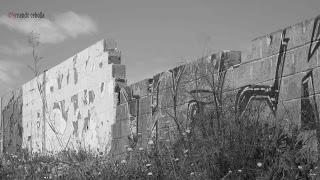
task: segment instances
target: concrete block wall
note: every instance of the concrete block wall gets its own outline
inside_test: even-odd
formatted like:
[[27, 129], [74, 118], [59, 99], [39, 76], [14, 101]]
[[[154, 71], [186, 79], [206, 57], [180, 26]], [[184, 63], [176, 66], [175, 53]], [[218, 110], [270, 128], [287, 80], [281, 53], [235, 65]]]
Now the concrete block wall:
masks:
[[[222, 91], [223, 95], [240, 118], [246, 111], [249, 106], [264, 103], [266, 107], [264, 114], [280, 121], [290, 121], [296, 124], [305, 131], [315, 131], [314, 123], [319, 119], [320, 82], [319, 65], [320, 55], [319, 51], [320, 41], [320, 16], [252, 40], [249, 52], [229, 51], [219, 52], [190, 63], [171, 69], [130, 85], [126, 85], [125, 67], [121, 63], [119, 51], [111, 50], [106, 47], [105, 41], [101, 41], [72, 57], [22, 86], [21, 91], [23, 95], [16, 94], [11, 102], [6, 96], [2, 97], [1, 106], [1, 128], [5, 127], [6, 122], [11, 122], [10, 115], [20, 119], [23, 129], [22, 136], [19, 140], [19, 123], [14, 122], [10, 133], [2, 130], [3, 151], [12, 146], [7, 143], [11, 141], [33, 151], [58, 151], [65, 146], [76, 149], [82, 147], [98, 152], [109, 152], [113, 155], [119, 155], [125, 152], [127, 147], [146, 147], [150, 140], [154, 141], [170, 139], [176, 139], [178, 128], [172, 117], [176, 111], [176, 117], [182, 131], [190, 130], [192, 122], [200, 115], [215, 109], [212, 96], [212, 87]], [[37, 81], [44, 82], [44, 89], [49, 108], [44, 108], [37, 87]], [[15, 115], [11, 109], [18, 104], [22, 104], [22, 117], [19, 116], [19, 110]], [[54, 124], [54, 130], [49, 124]], [[48, 109], [48, 113], [43, 109]]]
[[[116, 122], [112, 130], [114, 134], [113, 143], [117, 144], [114, 154], [120, 154], [126, 151], [126, 147], [132, 145], [132, 136], [137, 136], [135, 146], [143, 147], [147, 146], [147, 141], [152, 140], [174, 138], [177, 131], [176, 125], [172, 118], [174, 105], [176, 107], [178, 120], [182, 125], [183, 130], [188, 129], [192, 120], [192, 115], [195, 111], [193, 107], [196, 104], [206, 104], [200, 107], [204, 111], [215, 108], [211, 102], [210, 94], [212, 78], [204, 77], [214, 73], [214, 79], [216, 83], [223, 79], [223, 83], [217, 85], [223, 88], [224, 95], [230, 94], [230, 102], [240, 117], [246, 111], [246, 107], [251, 104], [266, 103], [265, 115], [279, 121], [290, 121], [306, 131], [315, 131], [315, 123], [319, 118], [319, 103], [320, 95], [319, 72], [320, 16], [313, 18], [258, 38], [253, 40], [248, 52], [229, 51], [218, 53], [156, 75], [149, 79], [143, 80], [126, 87], [128, 92], [132, 94], [129, 98], [121, 100], [117, 108]], [[173, 85], [175, 87], [179, 78], [176, 106], [173, 102]], [[201, 91], [196, 99], [194, 96], [196, 88]], [[135, 105], [137, 100], [139, 105]]]
[[[112, 138], [111, 133], [111, 125], [115, 122], [116, 97], [114, 92], [117, 81], [126, 82], [125, 76], [125, 66], [121, 64], [121, 53], [116, 49], [107, 49], [105, 40], [103, 40], [76, 54], [60, 64], [46, 71], [38, 77], [31, 80], [15, 91], [2, 97], [2, 128], [5, 129], [2, 136], [3, 140], [3, 148], [4, 152], [15, 152], [22, 148], [26, 148], [33, 152], [56, 152], [66, 148], [75, 149], [83, 148], [95, 152], [104, 153], [110, 151]], [[38, 84], [40, 84], [45, 95], [46, 103], [43, 102], [38, 89]], [[18, 105], [22, 106], [18, 111], [16, 110]], [[10, 129], [6, 128], [9, 123]]]

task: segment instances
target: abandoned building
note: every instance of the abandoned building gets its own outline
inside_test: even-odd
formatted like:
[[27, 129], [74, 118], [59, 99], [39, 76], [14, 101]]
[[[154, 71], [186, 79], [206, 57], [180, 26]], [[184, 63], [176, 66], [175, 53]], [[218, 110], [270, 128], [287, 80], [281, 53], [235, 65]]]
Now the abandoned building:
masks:
[[[267, 104], [265, 114], [271, 115], [276, 119], [290, 119], [301, 128], [310, 133], [317, 131], [317, 126], [309, 126], [319, 121], [320, 87], [320, 16], [319, 16], [252, 40], [249, 52], [231, 51], [218, 52], [202, 58], [194, 62], [177, 67], [132, 84], [127, 84], [126, 69], [125, 65], [121, 64], [121, 52], [116, 48], [107, 46], [105, 39], [100, 41], [66, 60], [12, 91], [1, 97], [1, 128], [0, 133], [1, 153], [13, 153], [25, 148], [32, 152], [56, 152], [64, 148], [77, 149], [81, 148], [100, 153], [110, 153], [114, 155], [124, 153], [128, 146], [146, 147], [150, 139], [156, 141], [164, 137], [174, 134], [177, 128], [171, 117], [174, 110], [177, 119], [185, 121], [180, 128], [187, 129], [198, 114], [204, 113], [206, 108], [213, 103], [205, 98], [212, 90], [203, 76], [211, 73], [216, 80], [217, 88], [221, 90], [222, 94], [234, 94], [229, 100], [239, 117], [243, 114], [250, 103], [257, 101]], [[37, 85], [41, 85], [41, 94]]]

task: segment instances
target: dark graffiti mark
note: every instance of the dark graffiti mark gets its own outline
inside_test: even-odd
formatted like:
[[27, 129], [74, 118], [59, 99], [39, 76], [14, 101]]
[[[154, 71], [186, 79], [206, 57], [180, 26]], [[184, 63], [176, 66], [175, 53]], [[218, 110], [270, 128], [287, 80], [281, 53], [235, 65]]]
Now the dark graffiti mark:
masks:
[[81, 114], [79, 111], [77, 117], [76, 121], [74, 121], [72, 122], [73, 126], [73, 135], [76, 137], [78, 137], [78, 121], [81, 120]]
[[87, 67], [90, 57], [89, 55], [88, 58], [86, 61], [86, 67]]
[[76, 67], [77, 58], [77, 54], [76, 54], [73, 59], [73, 64], [74, 78], [74, 84], [77, 84], [78, 80], [78, 73]]
[[310, 44], [308, 54], [308, 62], [310, 61], [311, 57], [313, 57], [314, 54], [319, 47], [320, 45], [320, 16], [319, 16], [315, 18], [313, 28]]
[[89, 128], [89, 123], [91, 116], [90, 110], [88, 110], [88, 116], [84, 118], [83, 133], [85, 133]]
[[99, 64], [100, 69], [101, 67], [102, 69], [103, 64], [101, 61]]
[[83, 101], [84, 105], [87, 105], [88, 104], [87, 95], [87, 89], [85, 89], [84, 92]]
[[73, 66], [75, 67], [77, 60], [77, 53], [73, 58]]
[[72, 104], [73, 102], [74, 112], [74, 116], [78, 108], [78, 94], [76, 94], [72, 96], [71, 99]]
[[89, 93], [89, 104], [94, 102], [95, 98], [95, 94], [93, 90], [90, 90]]
[[301, 104], [301, 128], [305, 130], [312, 130], [316, 129], [319, 115], [318, 114], [317, 106], [315, 96], [313, 77], [312, 71], [310, 71], [306, 74], [307, 75], [303, 77], [301, 87], [302, 85]]
[[240, 115], [236, 117], [240, 117], [242, 116], [251, 100], [256, 100], [267, 101], [267, 103], [271, 109], [274, 115], [275, 115], [277, 109], [279, 94], [281, 83], [284, 65], [287, 49], [287, 45], [289, 41], [289, 38], [286, 38], [286, 30], [283, 30], [282, 34], [282, 38], [277, 62], [277, 66], [275, 78], [274, 83], [272, 86], [264, 85], [248, 85], [241, 88], [238, 92], [236, 98], [235, 106], [236, 110], [236, 114]]
[[74, 121], [72, 122], [73, 126], [73, 134], [76, 138], [78, 135], [78, 121]]
[[78, 80], [78, 73], [76, 68], [74, 66], [73, 70], [74, 68], [74, 84], [77, 84]]
[[[313, 77], [313, 73], [311, 69], [303, 78], [301, 84], [302, 89], [301, 100], [301, 128], [305, 130], [316, 130], [318, 125], [319, 120], [319, 116], [318, 109], [315, 97], [315, 91]], [[320, 16], [319, 16], [315, 18], [313, 28], [310, 44], [308, 52], [308, 57], [307, 62], [309, 62], [311, 58], [312, 58], [319, 47], [320, 43], [319, 41], [320, 39]]]
[[130, 134], [128, 137], [129, 143], [131, 147], [135, 147], [137, 143], [138, 139], [138, 135], [137, 137], [138, 132], [138, 128], [139, 110], [139, 101], [140, 97], [138, 96], [133, 95], [132, 89], [129, 87], [127, 86], [120, 89], [121, 96], [123, 97], [127, 105], [128, 113], [128, 118], [129, 124]]
[[69, 109], [70, 108], [66, 109], [65, 104], [65, 100], [61, 100], [63, 101], [60, 101], [60, 105], [63, 119], [67, 122], [68, 118], [68, 113]]
[[103, 92], [104, 88], [104, 82], [102, 82], [100, 88], [101, 94]]
[[58, 102], [54, 102], [53, 107], [53, 109], [59, 109], [60, 111], [60, 106]]
[[121, 99], [120, 101], [121, 96], [119, 84], [116, 84], [114, 90], [115, 94], [116, 92], [117, 98], [117, 105], [121, 105], [120, 104]]
[[67, 79], [67, 85], [69, 83], [69, 79], [70, 73], [68, 68]]
[[63, 74], [60, 74], [60, 72], [57, 78], [58, 88], [59, 89], [61, 89], [61, 86], [63, 78]]

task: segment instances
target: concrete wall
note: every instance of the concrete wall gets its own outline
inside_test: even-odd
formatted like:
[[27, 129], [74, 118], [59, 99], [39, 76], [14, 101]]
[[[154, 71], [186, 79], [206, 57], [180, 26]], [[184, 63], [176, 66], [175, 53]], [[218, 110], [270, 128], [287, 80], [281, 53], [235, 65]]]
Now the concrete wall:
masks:
[[[228, 101], [233, 107], [238, 117], [243, 116], [250, 105], [264, 103], [266, 106], [262, 113], [269, 118], [281, 121], [290, 121], [300, 127], [304, 133], [314, 134], [316, 129], [315, 123], [319, 118], [319, 105], [320, 79], [319, 59], [320, 18], [316, 17], [258, 38], [253, 40], [248, 52], [244, 52], [228, 51], [218, 53], [192, 63], [184, 65], [156, 75], [152, 78], [138, 82], [126, 87], [126, 92], [131, 92], [130, 98], [120, 98], [120, 104], [117, 108], [116, 123], [112, 126], [114, 155], [124, 153], [128, 145], [143, 147], [147, 146], [147, 142], [151, 140], [155, 141], [175, 138], [177, 134], [177, 127], [172, 116], [174, 112], [172, 107], [176, 106], [177, 112], [177, 118], [183, 131], [190, 129], [191, 122], [195, 120], [194, 115], [215, 108], [212, 102], [213, 98], [203, 98], [209, 95], [212, 89], [204, 76], [215, 73], [216, 82], [223, 81], [215, 85], [222, 87], [224, 97], [230, 97]], [[173, 99], [173, 85], [180, 77], [175, 106]], [[195, 89], [201, 90], [196, 99], [194, 95]], [[132, 136], [138, 137], [132, 142]], [[213, 67], [214, 71], [208, 71]]]
[[[320, 55], [319, 50], [320, 18], [317, 17], [252, 40], [249, 52], [229, 51], [219, 52], [191, 63], [183, 65], [130, 85], [126, 85], [125, 69], [116, 56], [110, 56], [117, 51], [108, 51], [104, 41], [99, 42], [41, 75], [37, 80], [44, 83], [48, 109], [44, 107], [36, 87], [36, 78], [22, 86], [22, 97], [17, 90], [12, 101], [5, 100], [11, 95], [2, 96], [2, 130], [7, 122], [12, 122], [12, 117], [22, 123], [23, 131], [21, 141], [19, 137], [19, 123], [12, 123], [11, 131], [3, 130], [2, 136], [3, 150], [11, 149], [17, 149], [17, 145], [8, 144], [11, 141], [35, 151], [57, 151], [63, 147], [76, 148], [83, 147], [95, 151], [111, 151], [112, 155], [118, 155], [124, 153], [127, 147], [146, 147], [149, 140], [156, 141], [175, 138], [177, 134], [178, 128], [172, 116], [175, 115], [180, 125], [180, 130], [184, 132], [193, 128], [197, 117], [215, 109], [214, 100], [212, 96], [212, 86], [222, 91], [223, 96], [239, 118], [246, 113], [248, 106], [263, 103], [267, 106], [264, 111], [265, 115], [277, 120], [288, 120], [296, 124], [305, 132], [313, 133], [316, 129], [315, 123], [319, 118], [320, 71], [319, 66]], [[13, 113], [12, 108], [18, 104], [22, 104], [22, 116], [19, 116], [19, 111]], [[52, 123], [54, 128], [50, 127]]]
[[[17, 150], [16, 146], [27, 148], [33, 152], [51, 152], [58, 151], [65, 148], [77, 149], [82, 148], [96, 152], [102, 152], [109, 151], [111, 147], [111, 126], [115, 120], [116, 98], [114, 92], [116, 81], [120, 81], [125, 82], [125, 67], [121, 64], [121, 59], [120, 52], [115, 49], [107, 49], [105, 41], [102, 40], [82, 51], [30, 81], [23, 85], [19, 90], [19, 94], [11, 95], [10, 93], [2, 98], [2, 104], [4, 104], [2, 111], [2, 119], [5, 129], [3, 137], [4, 141], [4, 152], [13, 152]], [[46, 103], [41, 100], [37, 85], [40, 84], [45, 95]], [[21, 111], [13, 112], [12, 108], [19, 105], [21, 105]], [[8, 121], [11, 129], [6, 128]], [[23, 132], [18, 130], [23, 128]], [[16, 135], [19, 139], [14, 138]]]

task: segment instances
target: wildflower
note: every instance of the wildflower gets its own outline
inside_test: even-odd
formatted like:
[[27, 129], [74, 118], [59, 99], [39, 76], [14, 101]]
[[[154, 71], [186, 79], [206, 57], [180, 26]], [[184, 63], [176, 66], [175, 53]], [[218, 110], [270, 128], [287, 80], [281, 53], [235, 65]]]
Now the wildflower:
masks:
[[146, 167], [150, 167], [151, 166], [150, 162], [149, 164], [146, 164]]
[[187, 149], [183, 151], [183, 153], [187, 153], [188, 151], [188, 149]]
[[130, 147], [127, 149], [130, 153], [132, 150], [132, 148]]
[[151, 176], [153, 175], [152, 172], [150, 172], [146, 175]]
[[144, 148], [140, 147], [139, 150], [142, 151], [143, 149]]
[[122, 160], [121, 162], [122, 164], [126, 163], [126, 160]]
[[260, 163], [259, 161], [257, 164], [258, 167], [261, 167], [262, 165], [261, 161]]
[[179, 161], [179, 158], [175, 158], [174, 161], [177, 161], [175, 162]]
[[187, 129], [186, 132], [187, 133], [189, 134], [190, 133], [190, 129]]
[[190, 175], [194, 175], [194, 172], [191, 172]]
[[151, 145], [155, 143], [151, 140], [149, 140], [148, 144]]
[[240, 170], [239, 168], [238, 172], [242, 172], [241, 168]]
[[231, 174], [232, 172], [233, 171], [229, 170], [228, 173]]
[[299, 165], [298, 168], [299, 169], [301, 170], [302, 168], [303, 167]]

